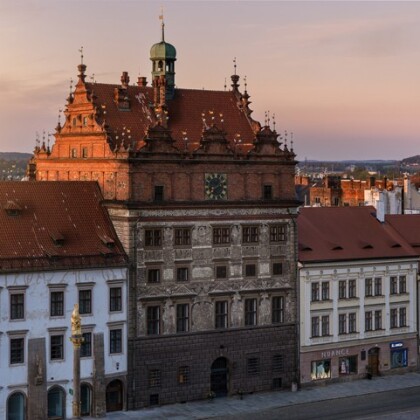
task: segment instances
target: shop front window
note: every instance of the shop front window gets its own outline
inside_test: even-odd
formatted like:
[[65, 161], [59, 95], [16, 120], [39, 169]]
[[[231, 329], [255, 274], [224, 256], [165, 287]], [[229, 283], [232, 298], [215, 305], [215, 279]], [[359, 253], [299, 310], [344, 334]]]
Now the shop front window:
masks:
[[347, 357], [344, 357], [339, 359], [339, 374], [342, 375], [356, 374], [357, 372], [357, 356], [351, 356]]
[[325, 379], [331, 378], [331, 370], [330, 368], [331, 364], [331, 360], [329, 359], [327, 360], [313, 361], [311, 365], [311, 378], [312, 380]]
[[407, 367], [408, 355], [408, 350], [406, 349], [399, 349], [397, 350], [392, 350], [391, 353], [391, 368], [396, 368]]

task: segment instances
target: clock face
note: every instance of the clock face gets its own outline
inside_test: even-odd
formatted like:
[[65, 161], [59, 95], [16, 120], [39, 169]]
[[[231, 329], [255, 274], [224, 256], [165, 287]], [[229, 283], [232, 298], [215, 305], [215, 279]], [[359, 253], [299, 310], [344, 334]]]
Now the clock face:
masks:
[[205, 174], [205, 193], [207, 198], [213, 200], [222, 200], [227, 198], [227, 179], [226, 174]]

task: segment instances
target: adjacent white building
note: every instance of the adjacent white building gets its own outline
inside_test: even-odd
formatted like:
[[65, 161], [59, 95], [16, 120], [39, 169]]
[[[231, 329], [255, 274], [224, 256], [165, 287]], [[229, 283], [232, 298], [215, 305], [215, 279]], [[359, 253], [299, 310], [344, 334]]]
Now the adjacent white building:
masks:
[[411, 245], [388, 224], [378, 222], [373, 207], [342, 207], [338, 208], [302, 208], [298, 220], [299, 254], [300, 305], [300, 382], [304, 384], [368, 376], [416, 369], [418, 356], [417, 339], [417, 278], [419, 257]]
[[96, 183], [53, 183], [7, 182], [0, 185], [0, 419], [27, 419], [68, 418], [72, 415], [73, 373], [73, 344], [69, 339], [71, 335], [71, 315], [75, 303], [79, 303], [84, 341], [81, 348], [81, 399], [83, 415], [103, 415], [106, 410], [123, 409], [125, 402], [127, 363], [127, 262], [125, 254], [101, 202], [102, 198]]

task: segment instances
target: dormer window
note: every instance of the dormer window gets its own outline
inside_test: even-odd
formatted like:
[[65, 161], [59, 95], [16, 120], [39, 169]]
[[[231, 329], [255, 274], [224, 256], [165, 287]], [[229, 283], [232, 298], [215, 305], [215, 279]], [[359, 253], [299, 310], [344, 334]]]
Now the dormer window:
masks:
[[49, 231], [49, 234], [55, 246], [60, 247], [64, 245], [65, 238], [64, 237], [60, 232], [56, 231]]
[[8, 200], [4, 208], [8, 216], [16, 217], [17, 216], [21, 214], [22, 210], [20, 206], [15, 202], [11, 200]]
[[85, 116], [83, 118], [83, 125], [85, 128], [88, 124], [88, 118], [89, 117]]

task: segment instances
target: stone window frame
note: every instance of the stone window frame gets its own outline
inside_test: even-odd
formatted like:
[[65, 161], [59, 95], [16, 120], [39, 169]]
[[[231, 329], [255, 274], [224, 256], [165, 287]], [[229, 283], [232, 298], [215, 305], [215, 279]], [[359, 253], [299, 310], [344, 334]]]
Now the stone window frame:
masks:
[[[48, 359], [50, 363], [61, 363], [66, 361], [66, 341], [65, 339], [66, 335], [67, 327], [51, 327], [53, 328], [48, 328], [49, 337], [48, 354], [49, 358]], [[61, 337], [62, 341], [61, 344], [56, 344], [61, 346], [61, 358], [53, 358], [52, 355], [52, 348], [53, 344], [52, 341], [52, 337]]]
[[[162, 264], [148, 264], [146, 267], [146, 276], [145, 280], [147, 284], [161, 284], [162, 282]], [[157, 279], [154, 278], [154, 274], [157, 274]]]
[[77, 148], [74, 148], [74, 147], [70, 149], [70, 157], [72, 158], [76, 158], [78, 157]]
[[144, 248], [147, 249], [162, 249], [163, 245], [163, 229], [160, 227], [148, 227], [144, 229]]
[[162, 371], [159, 367], [149, 367], [148, 372], [148, 388], [161, 388]]
[[[214, 328], [218, 330], [225, 330], [229, 328], [229, 299], [227, 298], [221, 298], [214, 301]], [[223, 304], [225, 308], [225, 312], [218, 312], [218, 307], [222, 304]], [[222, 320], [226, 321], [224, 323], [220, 323], [217, 321]]]
[[[251, 259], [247, 260], [244, 259], [243, 264], [243, 277], [246, 278], [257, 278], [258, 276], [258, 263], [255, 259]], [[251, 269], [252, 265], [254, 268], [254, 270]]]
[[[191, 269], [191, 268], [190, 264], [180, 263], [176, 263], [174, 269], [174, 278], [177, 283], [186, 283], [190, 281]], [[185, 279], [180, 277], [181, 273], [185, 274], [186, 272], [186, 277]]]
[[[30, 330], [14, 330], [10, 331], [6, 331], [9, 338], [8, 366], [10, 367], [14, 367], [25, 366], [26, 364], [26, 359], [27, 347], [26, 349], [27, 341], [27, 335], [29, 331]], [[12, 340], [22, 340], [22, 362], [11, 363], [12, 355]]]
[[[176, 303], [175, 313], [176, 319], [176, 333], [181, 334], [190, 332], [191, 326], [191, 307], [190, 302], [182, 300]], [[187, 311], [183, 312], [184, 309], [187, 309]]]
[[[271, 318], [272, 324], [283, 324], [285, 321], [285, 304], [286, 300], [284, 295], [275, 295], [271, 297]], [[275, 307], [274, 304], [275, 300], [279, 302], [281, 304]]]
[[[87, 283], [76, 283], [77, 289], [77, 295], [79, 307], [79, 314], [83, 317], [88, 316], [92, 316], [94, 313], [94, 295], [93, 291], [95, 283], [96, 282], [91, 282]], [[81, 304], [81, 292], [88, 292], [86, 291], [90, 291], [90, 295], [89, 299], [85, 298], [84, 297], [83, 301], [89, 302], [90, 308], [90, 313], [86, 308], [85, 310], [84, 304], [86, 303]]]
[[246, 372], [247, 376], [257, 376], [261, 374], [261, 359], [259, 355], [248, 355], [247, 359], [246, 360]]
[[[145, 308], [145, 335], [150, 336], [156, 336], [161, 335], [162, 331], [162, 305], [158, 303], [154, 302], [154, 303], [147, 304]], [[157, 319], [153, 318], [154, 319], [150, 319], [149, 314], [149, 308], [151, 311], [152, 307], [154, 310], [158, 308], [158, 315]], [[157, 325], [157, 332], [149, 333], [151, 332], [148, 332], [153, 330], [148, 328], [153, 322], [153, 325]], [[155, 330], [154, 328], [153, 331]]]
[[365, 278], [365, 297], [372, 297], [374, 296], [373, 291], [373, 278], [371, 277], [367, 277], [369, 278]]
[[320, 295], [319, 290], [320, 292], [319, 283], [320, 282], [311, 282], [311, 302], [318, 302], [320, 299]]
[[321, 284], [321, 301], [329, 301], [330, 299], [330, 282], [328, 281], [322, 281]]
[[374, 280], [374, 288], [373, 293], [374, 291], [374, 296], [383, 296], [383, 290], [382, 277], [375, 277]]
[[[26, 320], [26, 291], [29, 286], [21, 285], [16, 286], [11, 286], [7, 287], [9, 294], [9, 322], [21, 322]], [[18, 295], [23, 297], [22, 303], [18, 302], [12, 302], [12, 297], [18, 296]], [[19, 314], [15, 314], [13, 310], [17, 310], [16, 305], [22, 306], [22, 316], [20, 316], [20, 310]]]
[[[109, 280], [107, 281], [108, 287], [108, 312], [111, 314], [124, 312], [124, 280]], [[119, 309], [112, 309], [112, 304], [111, 306], [112, 299], [113, 299], [117, 298], [111, 296], [111, 290], [114, 289], [120, 289], [119, 304]]]
[[85, 159], [89, 157], [89, 151], [88, 147], [84, 146], [82, 148], [82, 155], [81, 157]]
[[191, 374], [190, 370], [190, 366], [186, 365], [183, 365], [178, 367], [177, 377], [177, 381], [178, 385], [185, 385], [189, 384], [190, 380], [190, 376]]
[[243, 225], [241, 226], [242, 232], [242, 244], [258, 244], [260, 240], [260, 226], [255, 224], [251, 224], [249, 225]]
[[[48, 285], [49, 291], [49, 317], [55, 319], [65, 318], [66, 310], [66, 298], [65, 293], [67, 286], [67, 284], [50, 284]], [[62, 305], [62, 314], [60, 315], [53, 315], [53, 310], [52, 293], [62, 293], [63, 298]]]
[[276, 223], [278, 224], [273, 224], [269, 225], [269, 231], [270, 243], [283, 243], [287, 241], [288, 239], [288, 227], [287, 223]]
[[[285, 266], [284, 261], [279, 259], [276, 259], [271, 262], [271, 274], [273, 277], [282, 276], [285, 274]], [[279, 267], [280, 267], [280, 272], [277, 272]]]
[[163, 185], [154, 185], [153, 190], [153, 201], [156, 202], [163, 202], [165, 199], [165, 186]]
[[176, 226], [178, 227], [174, 227], [174, 247], [177, 248], [191, 248], [192, 244], [192, 229], [191, 227], [183, 226]]
[[94, 348], [93, 350], [94, 342], [94, 332], [93, 332], [96, 325], [95, 324], [92, 324], [88, 325], [82, 325], [82, 337], [86, 334], [90, 334], [91, 335], [90, 348], [90, 355], [82, 355], [82, 347], [83, 347], [85, 343], [84, 341], [81, 345], [80, 352], [80, 357], [84, 359], [88, 359], [93, 358], [94, 354]]
[[[216, 263], [215, 266], [214, 271], [215, 269], [214, 275], [216, 280], [227, 280], [229, 277], [229, 267], [227, 263], [223, 264], [224, 263]], [[219, 275], [218, 270], [224, 268], [225, 270], [225, 275], [223, 276]]]
[[[125, 350], [124, 341], [124, 322], [107, 322], [108, 330], [108, 356], [119, 355], [123, 355]], [[118, 331], [120, 332], [120, 337], [113, 335]], [[114, 348], [119, 342], [120, 347], [115, 349]]]
[[263, 187], [263, 192], [262, 196], [264, 200], [272, 200], [273, 198], [273, 185], [271, 184], [264, 184]]
[[218, 226], [212, 226], [212, 242], [213, 246], [226, 246], [231, 244], [231, 238], [232, 226], [226, 225], [220, 225], [222, 226], [216, 225]]
[[254, 296], [249, 296], [244, 299], [244, 326], [247, 327], [257, 326], [258, 324], [258, 297]]

